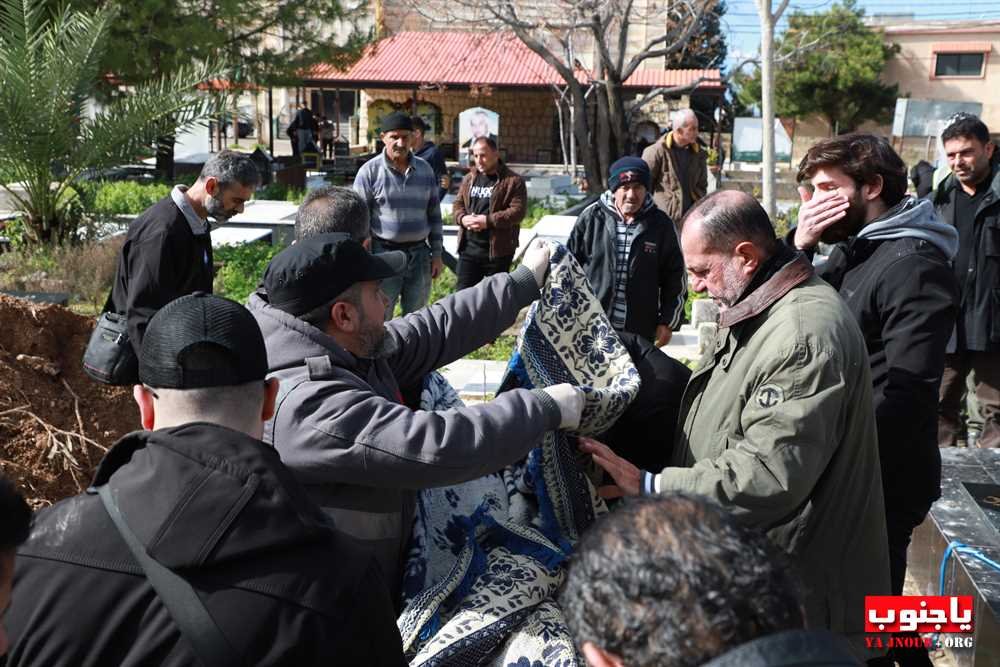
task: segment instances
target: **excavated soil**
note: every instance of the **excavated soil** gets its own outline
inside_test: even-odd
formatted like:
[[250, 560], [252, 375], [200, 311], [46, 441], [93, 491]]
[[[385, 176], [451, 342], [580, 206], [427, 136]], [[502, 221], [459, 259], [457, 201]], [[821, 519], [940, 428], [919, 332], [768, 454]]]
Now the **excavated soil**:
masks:
[[38, 508], [79, 492], [89, 485], [94, 470], [107, 448], [124, 434], [139, 427], [139, 416], [129, 388], [104, 386], [90, 379], [82, 370], [81, 359], [94, 324], [93, 319], [78, 315], [60, 306], [38, 304], [0, 294], [0, 470], [17, 483], [33, 506]]

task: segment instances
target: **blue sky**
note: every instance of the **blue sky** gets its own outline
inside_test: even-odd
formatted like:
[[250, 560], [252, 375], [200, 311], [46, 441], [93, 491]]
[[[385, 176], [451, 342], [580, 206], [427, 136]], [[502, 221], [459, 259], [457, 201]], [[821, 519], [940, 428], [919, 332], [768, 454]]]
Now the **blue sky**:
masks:
[[[867, 15], [884, 14], [913, 13], [916, 19], [945, 19], [952, 20], [975, 19], [1000, 19], [1000, 0], [966, 0], [960, 3], [945, 3], [940, 0], [859, 0], [859, 6], [865, 9]], [[729, 49], [726, 65], [730, 67], [744, 58], [757, 53], [760, 39], [759, 21], [754, 0], [727, 0], [728, 10], [723, 19], [723, 28], [726, 32]], [[822, 12], [833, 4], [835, 0], [792, 0], [778, 27], [779, 32], [787, 25], [787, 16], [797, 8], [809, 14]], [[771, 0], [775, 8], [781, 0]]]

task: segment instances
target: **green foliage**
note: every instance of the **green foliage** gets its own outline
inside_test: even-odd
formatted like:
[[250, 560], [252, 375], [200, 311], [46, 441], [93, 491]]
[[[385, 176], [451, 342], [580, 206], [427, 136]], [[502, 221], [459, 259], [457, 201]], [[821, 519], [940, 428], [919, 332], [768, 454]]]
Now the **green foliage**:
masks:
[[215, 276], [214, 287], [215, 293], [240, 303], [245, 303], [260, 282], [267, 266], [273, 256], [283, 249], [279, 246], [262, 243], [249, 243], [233, 246], [222, 246], [213, 252], [215, 263], [221, 263], [221, 267]]
[[[777, 115], [800, 118], [819, 113], [841, 133], [853, 130], [866, 120], [886, 121], [890, 118], [899, 87], [884, 85], [879, 78], [887, 61], [900, 50], [898, 46], [886, 44], [881, 33], [865, 25], [863, 21], [864, 11], [857, 7], [855, 0], [845, 0], [843, 4], [834, 4], [826, 13], [808, 14], [798, 11], [789, 16], [789, 27], [776, 43], [776, 58], [790, 53], [801, 43], [820, 37], [821, 45], [794, 56], [776, 71], [774, 99]], [[760, 103], [761, 91], [760, 71], [735, 77], [740, 103], [748, 106]]]
[[149, 152], [154, 139], [213, 114], [217, 100], [198, 92], [194, 85], [215, 75], [215, 68], [206, 64], [176, 69], [164, 77], [136, 86], [95, 110], [92, 100], [106, 73], [100, 64], [108, 44], [107, 35], [118, 14], [113, 7], [87, 13], [66, 8], [50, 11], [46, 3], [0, 0], [0, 81], [3, 85], [0, 97], [0, 173], [22, 185], [23, 191], [8, 191], [19, 210], [25, 213], [25, 237], [29, 243], [56, 243], [73, 240], [80, 214], [73, 207], [78, 198], [66, 195], [83, 175], [131, 161]]
[[12, 251], [0, 254], [0, 288], [18, 290], [68, 292], [74, 301], [86, 304], [88, 311], [98, 312], [111, 288], [117, 262], [117, 256], [123, 242], [123, 236], [106, 240], [44, 245], [16, 245]]
[[270, 200], [285, 201], [297, 204], [301, 204], [306, 194], [306, 190], [294, 188], [284, 184], [273, 182], [257, 191], [253, 198], [257, 200]]
[[161, 183], [140, 183], [133, 181], [93, 181], [80, 183], [79, 189], [87, 212], [98, 215], [134, 215], [142, 212], [170, 193], [171, 186]]
[[483, 346], [465, 357], [466, 359], [508, 361], [513, 354], [516, 343], [516, 336], [512, 335], [501, 335], [492, 343]]
[[688, 294], [684, 309], [685, 311], [685, 322], [691, 322], [692, 314], [692, 304], [694, 300], [708, 298], [707, 292], [700, 292], [702, 293], [695, 292], [688, 286]]
[[429, 299], [429, 303], [434, 303], [454, 292], [457, 282], [457, 276], [450, 269], [446, 268], [432, 281], [431, 291]]
[[666, 69], [704, 69], [720, 67], [725, 61], [728, 50], [725, 33], [721, 29], [721, 20], [728, 10], [725, 0], [720, 0], [712, 6], [707, 7], [689, 41], [678, 51], [666, 57]]
[[800, 205], [795, 203], [786, 213], [779, 212], [776, 217], [774, 222], [775, 232], [779, 239], [784, 238], [791, 229], [796, 226]]
[[[208, 0], [204, 2], [169, 2], [162, 0], [133, 0], [112, 27], [108, 38], [114, 48], [109, 49], [103, 62], [105, 69], [130, 82], [140, 82], [205, 60], [224, 60], [232, 66], [224, 75], [227, 80], [263, 85], [301, 85], [302, 71], [317, 63], [329, 63], [342, 69], [355, 60], [371, 37], [369, 29], [360, 26], [368, 5], [355, 6], [338, 0]], [[120, 0], [69, 0], [74, 6], [91, 9], [110, 6]], [[316, 27], [339, 25], [337, 33], [345, 39], [331, 40], [329, 32]]]

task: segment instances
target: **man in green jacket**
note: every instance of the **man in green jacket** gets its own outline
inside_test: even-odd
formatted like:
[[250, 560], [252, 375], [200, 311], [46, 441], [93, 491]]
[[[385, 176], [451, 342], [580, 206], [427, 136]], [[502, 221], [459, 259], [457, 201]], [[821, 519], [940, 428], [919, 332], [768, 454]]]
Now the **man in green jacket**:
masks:
[[618, 485], [601, 489], [605, 497], [646, 493], [686, 492], [708, 496], [731, 510], [742, 521], [761, 530], [790, 555], [806, 588], [806, 618], [810, 628], [825, 628], [846, 635], [863, 656], [864, 596], [889, 594], [888, 556], [879, 460], [866, 347], [859, 327], [836, 292], [817, 276], [804, 256], [779, 244], [765, 212], [751, 196], [735, 191], [720, 191], [699, 202], [686, 218], [681, 239], [693, 290], [708, 291], [722, 311], [715, 345], [708, 348], [688, 385], [681, 406], [673, 465], [656, 474], [642, 471], [596, 441], [584, 439], [581, 445]]

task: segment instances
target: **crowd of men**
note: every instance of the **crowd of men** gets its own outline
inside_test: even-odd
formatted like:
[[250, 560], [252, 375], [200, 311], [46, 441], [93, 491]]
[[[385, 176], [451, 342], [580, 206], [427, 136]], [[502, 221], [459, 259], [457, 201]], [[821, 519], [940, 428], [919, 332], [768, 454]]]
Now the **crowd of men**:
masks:
[[[210, 158], [193, 187], [176, 189], [132, 222], [119, 258], [110, 307], [125, 315], [139, 364], [133, 392], [142, 428], [113, 444], [87, 492], [31, 515], [14, 487], [0, 479], [0, 609], [11, 634], [8, 664], [403, 664], [398, 630], [399, 586], [419, 490], [472, 480], [524, 458], [548, 430], [577, 428], [583, 408], [583, 391], [570, 385], [507, 391], [482, 404], [441, 411], [420, 411], [413, 399], [427, 374], [494, 340], [541, 291], [549, 266], [549, 246], [533, 241], [511, 271], [526, 203], [525, 181], [501, 161], [494, 137], [472, 141], [473, 165], [459, 187], [452, 211], [459, 230], [458, 291], [427, 307], [431, 279], [442, 270], [441, 188], [447, 187], [426, 137], [420, 120], [393, 113], [382, 122], [383, 152], [365, 164], [351, 188], [325, 187], [310, 192], [296, 214], [296, 243], [274, 256], [246, 307], [211, 294], [211, 225], [239, 212], [260, 181], [249, 158], [226, 150]], [[688, 284], [720, 305], [719, 333], [684, 387], [676, 424], [662, 424], [666, 466], [646, 471], [619, 448], [583, 437], [579, 446], [605, 473], [602, 497], [635, 496], [598, 521], [579, 543], [558, 601], [589, 665], [682, 665], [857, 664], [861, 660], [929, 664], [923, 649], [880, 656], [863, 639], [865, 595], [901, 594], [911, 534], [940, 494], [940, 449], [960, 438], [963, 394], [971, 371], [983, 423], [979, 446], [1000, 446], [1000, 265], [1000, 159], [981, 120], [964, 114], [951, 120], [942, 137], [952, 173], [922, 200], [907, 195], [907, 168], [886, 140], [865, 133], [836, 136], [812, 146], [799, 165], [801, 203], [797, 226], [781, 239], [758, 201], [736, 190], [707, 194], [695, 115], [682, 111], [663, 140], [610, 166], [607, 191], [581, 213], [568, 242], [615, 329], [625, 336], [664, 346], [681, 322]], [[833, 246], [824, 262], [813, 261], [820, 243]], [[405, 316], [393, 318], [397, 298]]]

